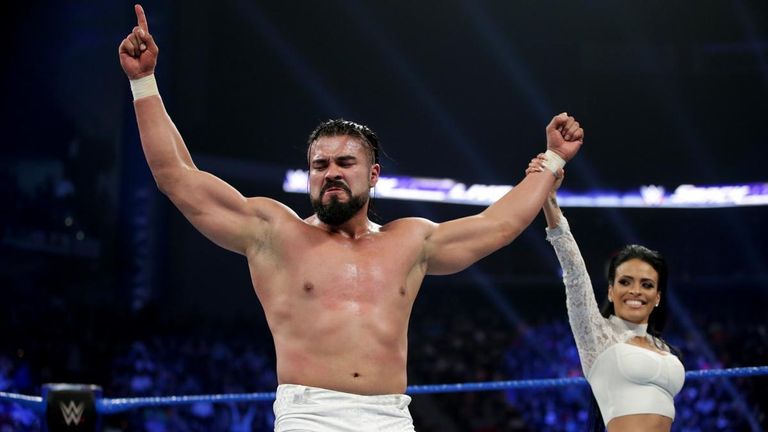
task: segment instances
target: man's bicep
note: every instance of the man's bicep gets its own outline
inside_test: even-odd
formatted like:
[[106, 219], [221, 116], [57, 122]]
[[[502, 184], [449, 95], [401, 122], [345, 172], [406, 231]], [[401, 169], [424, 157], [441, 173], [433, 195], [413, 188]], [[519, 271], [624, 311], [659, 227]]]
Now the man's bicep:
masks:
[[496, 221], [481, 214], [480, 214], [440, 223], [436, 226], [428, 241], [427, 247], [428, 273], [435, 275], [456, 273], [466, 268], [487, 255], [504, 246], [508, 243], [504, 228]]
[[265, 235], [271, 221], [281, 212], [291, 212], [287, 208], [272, 200], [265, 198], [246, 198], [233, 187], [210, 173], [196, 170], [189, 170], [175, 177], [163, 190], [184, 215], [199, 231], [216, 244], [226, 249], [243, 254], [251, 244]]

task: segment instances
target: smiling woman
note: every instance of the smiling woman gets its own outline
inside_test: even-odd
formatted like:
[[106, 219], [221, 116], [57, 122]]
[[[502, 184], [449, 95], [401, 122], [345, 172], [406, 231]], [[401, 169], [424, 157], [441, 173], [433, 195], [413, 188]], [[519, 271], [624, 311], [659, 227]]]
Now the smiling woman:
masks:
[[667, 287], [668, 270], [666, 262], [660, 253], [639, 245], [627, 245], [611, 259], [608, 270], [608, 302], [603, 306], [601, 313], [605, 318], [615, 315], [627, 321], [637, 324], [647, 324], [649, 334], [653, 336], [655, 345], [661, 349], [663, 345], [660, 336], [666, 322], [667, 312], [667, 303], [663, 300]]
[[[602, 430], [605, 425], [609, 432], [640, 431], [669, 432], [675, 416], [674, 397], [682, 388], [685, 376], [683, 365], [670, 347], [660, 338], [666, 319], [667, 264], [659, 253], [638, 245], [626, 245], [610, 262], [608, 273], [608, 301], [601, 311], [598, 307], [585, 265], [568, 223], [557, 205], [556, 191], [565, 175], [560, 171], [556, 182], [543, 208], [547, 222], [547, 239], [552, 243], [562, 267], [566, 290], [569, 321], [577, 346], [584, 374], [593, 391], [592, 430]], [[534, 158], [526, 173], [543, 171], [540, 158]]]
[[[582, 363], [593, 391], [593, 430], [602, 430], [601, 417], [610, 431], [634, 430], [638, 427], [648, 430], [668, 431], [675, 414], [673, 399], [683, 386], [685, 372], [676, 351], [664, 342], [661, 335], [666, 322], [667, 310], [665, 298], [668, 274], [666, 261], [659, 253], [639, 245], [627, 245], [612, 258], [608, 270], [608, 298], [600, 313], [615, 329], [632, 328], [632, 335], [620, 337], [619, 342], [607, 347], [597, 356], [589, 374], [582, 358]], [[585, 310], [569, 312], [572, 328], [578, 341], [575, 315], [590, 312]], [[585, 333], [591, 330], [580, 328]]]

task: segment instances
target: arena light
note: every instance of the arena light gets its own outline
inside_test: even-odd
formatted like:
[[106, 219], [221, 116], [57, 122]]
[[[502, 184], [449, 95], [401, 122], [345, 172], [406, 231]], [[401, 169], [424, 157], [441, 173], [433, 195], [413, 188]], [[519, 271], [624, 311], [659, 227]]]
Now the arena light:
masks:
[[[558, 192], [558, 201], [562, 207], [583, 207], [598, 208], [602, 207], [625, 208], [713, 208], [768, 205], [768, 183], [750, 183], [752, 184], [704, 186], [685, 184], [669, 190], [662, 186], [646, 185], [634, 190], [621, 192], [609, 191], [597, 191], [585, 193], [574, 193], [564, 189]], [[378, 198], [486, 206], [496, 201], [513, 187], [509, 185], [466, 184], [452, 179], [441, 179], [399, 176], [380, 178], [375, 190]], [[292, 193], [307, 193], [307, 170], [287, 170], [283, 185], [284, 191]]]

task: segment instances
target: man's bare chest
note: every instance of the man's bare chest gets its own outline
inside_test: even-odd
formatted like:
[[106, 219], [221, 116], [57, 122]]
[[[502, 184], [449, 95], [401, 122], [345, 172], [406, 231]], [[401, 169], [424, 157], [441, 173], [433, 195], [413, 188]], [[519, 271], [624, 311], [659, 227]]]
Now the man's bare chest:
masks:
[[382, 297], [399, 296], [404, 295], [410, 280], [413, 280], [414, 273], [419, 273], [422, 261], [422, 250], [416, 242], [390, 236], [380, 235], [350, 241], [346, 239], [326, 238], [314, 243], [307, 244], [300, 248], [289, 250], [284, 258], [285, 270], [290, 272], [288, 278], [293, 286], [298, 287], [308, 295], [361, 300], [369, 299], [373, 301]]

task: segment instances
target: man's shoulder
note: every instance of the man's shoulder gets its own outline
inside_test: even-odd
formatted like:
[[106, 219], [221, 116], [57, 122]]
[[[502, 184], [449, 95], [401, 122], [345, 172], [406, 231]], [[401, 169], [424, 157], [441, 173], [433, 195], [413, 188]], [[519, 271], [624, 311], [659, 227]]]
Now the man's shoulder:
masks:
[[415, 217], [407, 217], [394, 220], [380, 227], [380, 231], [384, 232], [387, 231], [414, 231], [418, 232], [422, 231], [427, 232], [431, 231], [437, 224], [425, 218]]
[[303, 222], [296, 212], [286, 205], [274, 199], [267, 197], [258, 196], [256, 197], [250, 197], [246, 198], [248, 208], [252, 214], [267, 220], [276, 222], [285, 221], [290, 221]]

